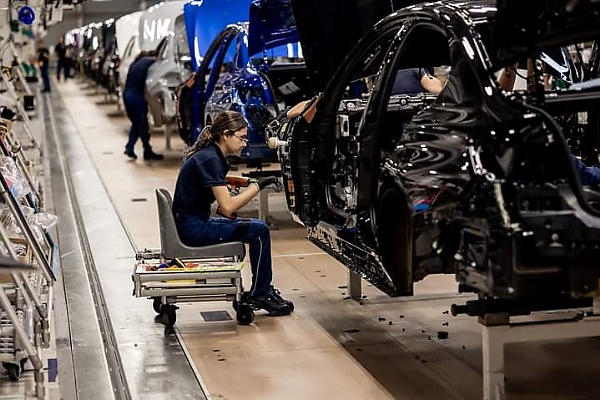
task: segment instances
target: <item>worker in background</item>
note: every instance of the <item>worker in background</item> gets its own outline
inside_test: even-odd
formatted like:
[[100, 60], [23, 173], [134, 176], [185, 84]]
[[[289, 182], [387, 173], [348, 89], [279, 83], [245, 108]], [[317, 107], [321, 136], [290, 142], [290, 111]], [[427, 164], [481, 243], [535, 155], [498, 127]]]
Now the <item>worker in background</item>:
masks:
[[75, 49], [73, 45], [69, 44], [66, 48], [65, 53], [65, 79], [71, 78], [72, 76], [72, 70], [74, 66], [75, 53]]
[[[582, 185], [586, 185], [595, 186], [600, 185], [600, 167], [596, 166], [586, 166], [580, 159], [569, 153], [569, 157], [574, 166], [578, 176]], [[498, 77], [498, 83], [501, 89], [509, 92], [513, 90], [517, 75], [518, 62], [509, 65], [502, 69]], [[529, 71], [528, 76], [532, 76], [533, 67], [532, 66], [532, 62], [528, 59], [528, 67]]]
[[[184, 244], [195, 247], [240, 241], [249, 244], [252, 279], [248, 300], [255, 309], [263, 309], [276, 316], [289, 315], [293, 310], [293, 303], [282, 298], [278, 290], [272, 286], [272, 268], [270, 232], [267, 224], [262, 220], [251, 218], [238, 218], [236, 214], [238, 210], [247, 204], [265, 187], [276, 182], [278, 178], [274, 176], [262, 177], [256, 180], [239, 177], [228, 177], [229, 165], [226, 157], [235, 155], [239, 156], [248, 141], [247, 122], [240, 113], [233, 111], [224, 111], [215, 118], [213, 123], [203, 129], [194, 145], [187, 150], [176, 183], [173, 204], [173, 211], [179, 235]], [[247, 187], [240, 194], [232, 195], [228, 188], [228, 184], [237, 187]], [[221, 217], [211, 217], [211, 204], [217, 201], [217, 212]]]
[[57, 61], [56, 72], [57, 82], [61, 81], [60, 80], [61, 70], [63, 73], [64, 79], [65, 81], [69, 78], [68, 73], [66, 56], [67, 46], [63, 43], [63, 39], [60, 38], [55, 46], [54, 51], [57, 57]]
[[42, 75], [43, 87], [42, 92], [49, 92], [51, 91], [49, 75], [49, 50], [45, 46], [44, 42], [40, 40], [38, 47], [38, 68], [39, 66], [41, 77]]
[[443, 85], [441, 81], [433, 75], [433, 70], [426, 68], [410, 68], [408, 69], [401, 69], [397, 71], [392, 91], [392, 95], [404, 94], [407, 95], [414, 95], [425, 92], [434, 94], [438, 94], [443, 90]]
[[164, 156], [153, 152], [150, 143], [150, 134], [147, 116], [148, 112], [148, 106], [145, 96], [145, 85], [149, 67], [156, 61], [156, 51], [141, 52], [136, 58], [129, 68], [123, 93], [123, 100], [125, 107], [126, 113], [132, 124], [124, 153], [131, 159], [137, 159], [134, 148], [138, 138], [141, 139], [144, 150], [143, 154], [144, 160], [162, 160]]

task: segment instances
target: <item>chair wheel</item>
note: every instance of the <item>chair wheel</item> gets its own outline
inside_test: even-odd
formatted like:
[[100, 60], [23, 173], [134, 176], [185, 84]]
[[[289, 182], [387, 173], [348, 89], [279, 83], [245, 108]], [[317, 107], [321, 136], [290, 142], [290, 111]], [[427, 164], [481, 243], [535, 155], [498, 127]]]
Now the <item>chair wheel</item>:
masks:
[[161, 299], [157, 297], [154, 297], [153, 300], [153, 308], [155, 312], [159, 314], [161, 313], [161, 309], [162, 303]]
[[254, 319], [254, 311], [248, 306], [239, 306], [238, 304], [238, 309], [236, 314], [236, 318], [239, 324], [244, 325], [248, 325], [252, 323]]
[[171, 327], [176, 323], [176, 311], [178, 307], [172, 304], [163, 304], [160, 309], [160, 313], [161, 321], [164, 325]]
[[239, 306], [239, 302], [236, 300], [235, 299], [232, 303], [232, 306], [235, 311], [238, 312]]
[[10, 381], [18, 381], [19, 379], [21, 370], [19, 365], [17, 364], [12, 363], [8, 362], [3, 362], [3, 367], [5, 368], [8, 375]]

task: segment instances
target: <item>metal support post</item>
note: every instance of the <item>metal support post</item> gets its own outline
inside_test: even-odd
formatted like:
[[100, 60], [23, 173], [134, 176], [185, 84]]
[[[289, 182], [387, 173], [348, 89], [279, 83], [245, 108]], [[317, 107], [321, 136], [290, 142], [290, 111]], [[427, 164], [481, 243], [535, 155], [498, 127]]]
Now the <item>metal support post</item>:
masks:
[[269, 216], [268, 191], [269, 190], [261, 190], [259, 193], [258, 204], [259, 202], [258, 213], [258, 218], [263, 221], [268, 223]]
[[[482, 327], [483, 382], [483, 400], [504, 400], [506, 396], [504, 378], [504, 344], [511, 343], [552, 340], [600, 336], [600, 316], [596, 315], [580, 317], [581, 315], [574, 317], [571, 312], [570, 316], [552, 321], [516, 323], [497, 325], [487, 318], [479, 321], [483, 323], [487, 322], [491, 323]], [[598, 304], [599, 299], [597, 297], [594, 304]]]
[[362, 298], [362, 280], [360, 275], [348, 269], [348, 277], [347, 286], [348, 294], [351, 299], [358, 300]]
[[165, 143], [165, 148], [169, 150], [171, 149], [171, 139], [170, 134], [171, 128], [171, 124], [167, 122], [165, 122], [163, 126], [164, 131]]

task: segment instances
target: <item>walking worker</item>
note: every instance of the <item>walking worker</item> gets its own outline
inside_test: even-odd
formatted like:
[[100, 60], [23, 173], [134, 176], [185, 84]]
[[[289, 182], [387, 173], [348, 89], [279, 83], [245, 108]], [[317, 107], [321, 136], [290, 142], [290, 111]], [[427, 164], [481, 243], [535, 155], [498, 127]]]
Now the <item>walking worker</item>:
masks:
[[141, 52], [136, 58], [129, 68], [123, 93], [123, 100], [125, 107], [126, 113], [132, 124], [124, 153], [131, 159], [137, 159], [134, 149], [136, 143], [139, 137], [142, 142], [144, 150], [143, 156], [145, 160], [162, 160], [164, 156], [153, 152], [150, 143], [150, 136], [147, 116], [148, 112], [148, 106], [145, 96], [145, 85], [149, 67], [156, 61], [156, 51], [150, 52]]
[[42, 78], [43, 84], [43, 88], [42, 92], [51, 92], [49, 73], [49, 50], [45, 46], [44, 42], [40, 40], [38, 47], [38, 64]]
[[[239, 241], [249, 244], [252, 284], [248, 294], [250, 303], [257, 309], [263, 309], [276, 316], [289, 315], [293, 310], [293, 303], [282, 298], [278, 290], [272, 286], [272, 265], [270, 232], [267, 224], [261, 220], [252, 218], [238, 218], [236, 212], [248, 203], [265, 187], [276, 182], [278, 177], [271, 176], [252, 180], [247, 178], [227, 176], [229, 166], [226, 157], [232, 155], [239, 155], [248, 142], [247, 129], [247, 122], [240, 113], [233, 111], [224, 111], [215, 118], [213, 124], [205, 127], [194, 144], [186, 151], [176, 184], [173, 205], [173, 211], [180, 239], [188, 246], [202, 246]], [[247, 188], [239, 194], [232, 196], [227, 185]], [[218, 206], [216, 211], [221, 217], [211, 217], [211, 204], [216, 200]]]
[[69, 77], [68, 70], [68, 64], [66, 59], [66, 55], [67, 47], [64, 43], [62, 38], [60, 38], [55, 46], [54, 51], [57, 57], [56, 75], [57, 83], [60, 79], [61, 72], [62, 70], [64, 78], [65, 82]]

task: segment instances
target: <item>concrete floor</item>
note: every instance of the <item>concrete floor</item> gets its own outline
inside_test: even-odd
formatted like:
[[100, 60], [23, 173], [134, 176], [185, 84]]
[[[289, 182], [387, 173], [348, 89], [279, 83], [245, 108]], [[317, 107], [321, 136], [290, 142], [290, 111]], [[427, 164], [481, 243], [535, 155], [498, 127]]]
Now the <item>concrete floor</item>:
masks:
[[[275, 282], [285, 296], [296, 303], [296, 313], [287, 317], [269, 317], [260, 312], [251, 326], [238, 326], [229, 303], [201, 303], [181, 305], [176, 326], [193, 363], [213, 399], [428, 399], [450, 399], [473, 400], [482, 398], [481, 328], [473, 317], [451, 317], [448, 313], [451, 304], [467, 301], [470, 297], [457, 294], [453, 276], [432, 276], [417, 284], [415, 297], [392, 299], [367, 284], [363, 284], [364, 298], [360, 303], [347, 298], [347, 269], [305, 240], [305, 229], [293, 223], [287, 212], [282, 192], [270, 195], [270, 212], [274, 226], [272, 233]], [[116, 115], [116, 104], [107, 104], [102, 97], [75, 80], [57, 86], [126, 230], [138, 249], [159, 247], [158, 224], [154, 191], [158, 186], [173, 190], [184, 145], [175, 134], [172, 139], [173, 150], [165, 150], [163, 134], [152, 134], [154, 151], [167, 155], [165, 161], [128, 161], [123, 154], [129, 123], [125, 117]], [[600, 342], [597, 338], [508, 345], [506, 351], [506, 384], [509, 399], [600, 399], [595, 380], [600, 374]], [[233, 319], [206, 323], [201, 312], [226, 311]], [[257, 216], [257, 202], [253, 201], [239, 214]], [[449, 332], [448, 340], [437, 339], [438, 331]], [[164, 379], [177, 380], [176, 376], [166, 374]], [[149, 301], [147, 313], [153, 312]], [[136, 152], [141, 156], [140, 144]]]

